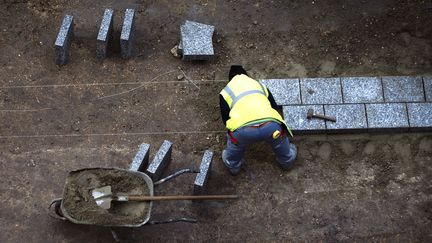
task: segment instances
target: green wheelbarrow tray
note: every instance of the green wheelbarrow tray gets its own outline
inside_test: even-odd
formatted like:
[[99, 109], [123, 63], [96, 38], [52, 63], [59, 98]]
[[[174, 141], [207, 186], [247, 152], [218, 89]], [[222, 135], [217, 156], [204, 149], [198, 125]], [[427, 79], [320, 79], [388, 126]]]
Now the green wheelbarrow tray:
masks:
[[[114, 217], [113, 220], [109, 220], [105, 223], [95, 223], [94, 220], [88, 219], [82, 219], [73, 216], [73, 213], [68, 209], [68, 205], [74, 204], [67, 197], [67, 193], [71, 191], [70, 182], [71, 177], [77, 178], [76, 177], [86, 173], [100, 172], [128, 173], [128, 177], [135, 177], [142, 178], [145, 183], [142, 187], [148, 189], [145, 195], [153, 196], [154, 192], [154, 185], [152, 179], [144, 173], [140, 172], [117, 168], [87, 168], [69, 172], [63, 191], [63, 198], [53, 200], [50, 206], [50, 215], [56, 218], [72, 222], [76, 224], [93, 225], [112, 227], [139, 227], [144, 225], [149, 222], [152, 206], [152, 201], [128, 203], [121, 204], [122, 211], [139, 212], [139, 215], [134, 215], [135, 218], [127, 223], [128, 219], [116, 223], [116, 213], [106, 211], [108, 217]], [[87, 203], [93, 203], [98, 207], [91, 197]], [[97, 176], [96, 178], [85, 178], [88, 180], [98, 180]], [[126, 193], [134, 193], [131, 187], [131, 191], [126, 191]], [[83, 188], [83, 190], [90, 190], [93, 188]], [[90, 216], [91, 219], [91, 212], [87, 212]], [[122, 215], [123, 219], [128, 216]], [[99, 217], [98, 215], [94, 215], [95, 217]], [[110, 182], [111, 185], [114, 182]]]

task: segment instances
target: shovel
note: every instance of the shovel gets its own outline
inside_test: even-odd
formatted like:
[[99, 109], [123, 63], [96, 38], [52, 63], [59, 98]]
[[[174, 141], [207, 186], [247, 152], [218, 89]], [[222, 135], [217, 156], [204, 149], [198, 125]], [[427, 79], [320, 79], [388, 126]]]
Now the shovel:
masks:
[[190, 195], [182, 196], [184, 195], [162, 196], [150, 196], [134, 195], [116, 194], [112, 194], [111, 186], [103, 186], [105, 187], [96, 188], [92, 190], [92, 195], [97, 205], [104, 209], [109, 209], [111, 206], [111, 201], [118, 201], [122, 202], [133, 201], [139, 202], [146, 201], [153, 201], [174, 200], [209, 200], [232, 199], [236, 199], [239, 197], [236, 195], [201, 195], [203, 196]]

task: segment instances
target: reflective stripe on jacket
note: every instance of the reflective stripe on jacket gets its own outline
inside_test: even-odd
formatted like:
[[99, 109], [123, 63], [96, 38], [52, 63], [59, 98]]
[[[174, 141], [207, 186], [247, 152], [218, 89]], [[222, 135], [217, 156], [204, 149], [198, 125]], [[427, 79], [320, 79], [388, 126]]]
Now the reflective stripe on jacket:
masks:
[[276, 110], [272, 108], [270, 102], [267, 97], [269, 96], [267, 88], [259, 82], [243, 74], [241, 75], [236, 75], [220, 93], [227, 103], [230, 109], [229, 118], [226, 123], [226, 126], [230, 131], [234, 131], [245, 124], [265, 119], [278, 121], [284, 126], [292, 137], [292, 133], [281, 116]]

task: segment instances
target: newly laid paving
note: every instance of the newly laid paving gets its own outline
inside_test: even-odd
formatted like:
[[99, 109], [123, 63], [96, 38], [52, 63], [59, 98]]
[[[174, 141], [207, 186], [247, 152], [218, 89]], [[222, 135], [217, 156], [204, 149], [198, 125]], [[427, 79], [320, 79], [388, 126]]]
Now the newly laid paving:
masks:
[[[427, 131], [432, 130], [432, 77], [412, 76], [389, 76], [387, 77], [357, 77], [323, 78], [287, 79], [270, 79], [260, 80], [270, 91], [273, 95], [277, 104], [283, 107], [284, 118], [290, 128], [295, 132], [301, 133], [320, 132], [358, 132], [395, 130], [404, 131], [409, 130], [414, 131], [423, 130]], [[313, 109], [314, 113], [324, 115], [336, 117], [336, 122], [322, 120], [317, 118], [307, 119], [307, 113], [309, 109]]]
[[282, 105], [301, 104], [300, 91], [300, 79], [270, 79], [268, 80], [262, 80], [262, 84], [263, 83], [270, 89], [273, 96], [277, 104]]

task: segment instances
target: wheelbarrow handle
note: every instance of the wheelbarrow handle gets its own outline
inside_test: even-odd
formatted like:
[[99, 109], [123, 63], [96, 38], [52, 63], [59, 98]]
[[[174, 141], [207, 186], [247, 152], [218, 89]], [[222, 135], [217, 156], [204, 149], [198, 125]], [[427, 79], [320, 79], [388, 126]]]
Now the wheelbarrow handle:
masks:
[[236, 195], [184, 195], [164, 196], [148, 196], [134, 195], [131, 195], [127, 196], [129, 201], [154, 201], [175, 200], [211, 200], [230, 199], [236, 199], [239, 197]]

